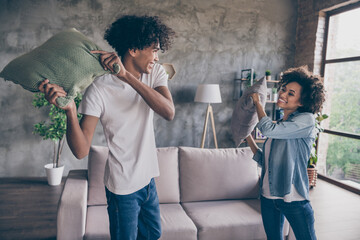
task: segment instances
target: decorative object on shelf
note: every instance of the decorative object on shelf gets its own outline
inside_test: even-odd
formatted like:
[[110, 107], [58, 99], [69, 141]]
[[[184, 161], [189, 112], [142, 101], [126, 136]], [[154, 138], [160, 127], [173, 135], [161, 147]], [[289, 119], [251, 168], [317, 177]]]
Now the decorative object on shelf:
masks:
[[[39, 134], [45, 140], [51, 139], [54, 144], [54, 148], [53, 163], [44, 165], [47, 173], [48, 184], [54, 186], [59, 185], [61, 182], [64, 166], [59, 166], [59, 163], [63, 147], [65, 142], [66, 124], [66, 116], [65, 111], [55, 106], [50, 104], [45, 98], [43, 93], [36, 93], [32, 102], [32, 105], [37, 108], [51, 105], [48, 115], [51, 121], [47, 122], [40, 122], [35, 124], [33, 134]], [[82, 97], [79, 93], [74, 100], [77, 107], [78, 107]], [[81, 120], [81, 114], [78, 114], [78, 119]]]
[[208, 103], [205, 119], [202, 138], [201, 144], [201, 148], [204, 148], [206, 134], [208, 121], [209, 117], [210, 116], [213, 133], [214, 139], [215, 147], [218, 148], [217, 140], [216, 136], [215, 125], [211, 103], [220, 103], [222, 102], [221, 98], [220, 89], [218, 84], [202, 84], [197, 87], [197, 89], [194, 101], [204, 103]]
[[248, 87], [252, 85], [256, 76], [254, 69], [242, 69], [241, 72], [236, 72], [236, 75], [234, 81], [234, 87], [233, 100], [237, 101], [242, 95], [243, 91], [243, 82], [245, 82], [247, 88]]
[[265, 140], [267, 137], [263, 135], [259, 129], [257, 128], [255, 128], [255, 139], [260, 140]]
[[308, 163], [307, 169], [309, 181], [309, 187], [311, 188], [316, 186], [317, 175], [317, 171], [316, 166], [318, 158], [317, 153], [317, 148], [318, 136], [321, 131], [322, 133], [324, 129], [320, 126], [320, 122], [328, 118], [328, 115], [326, 114], [317, 113], [317, 116], [315, 120], [315, 126], [318, 131], [318, 133], [314, 143], [313, 146]]
[[267, 88], [267, 93], [266, 100], [268, 101], [272, 101], [272, 88]]
[[176, 72], [174, 65], [170, 63], [162, 63], [161, 65], [163, 66], [165, 70], [168, 75], [168, 80], [170, 80], [175, 76]]
[[271, 80], [271, 71], [270, 70], [266, 70], [265, 73], [266, 79], [267, 81]]
[[272, 100], [273, 102], [277, 102], [278, 97], [278, 93], [277, 88], [272, 88]]
[[246, 69], [242, 71], [245, 71], [243, 72], [248, 71], [247, 78], [246, 76], [247, 82], [247, 87], [249, 87], [253, 85], [256, 78], [256, 72], [252, 69]]

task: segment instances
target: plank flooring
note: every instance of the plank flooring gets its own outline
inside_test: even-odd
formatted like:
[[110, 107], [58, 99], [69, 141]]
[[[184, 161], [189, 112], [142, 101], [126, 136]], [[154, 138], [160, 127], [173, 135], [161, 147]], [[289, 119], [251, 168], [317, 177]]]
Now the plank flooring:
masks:
[[[63, 183], [59, 186], [54, 187], [48, 186], [45, 178], [0, 178], [0, 240], [33, 240], [56, 239], [56, 214], [58, 201], [63, 187]], [[360, 195], [350, 192], [322, 180], [318, 179], [317, 186], [310, 191], [310, 196], [313, 208], [315, 212], [315, 227], [318, 240], [356, 240], [360, 239]]]
[[346, 190], [327, 182], [318, 179], [317, 186], [310, 191], [310, 198], [312, 206], [314, 210], [315, 218], [315, 229], [318, 240], [360, 240], [360, 195]]
[[46, 178], [0, 178], [0, 240], [29, 240], [56, 239], [56, 216], [58, 200], [59, 200], [63, 186], [64, 180], [60, 186], [48, 186]]

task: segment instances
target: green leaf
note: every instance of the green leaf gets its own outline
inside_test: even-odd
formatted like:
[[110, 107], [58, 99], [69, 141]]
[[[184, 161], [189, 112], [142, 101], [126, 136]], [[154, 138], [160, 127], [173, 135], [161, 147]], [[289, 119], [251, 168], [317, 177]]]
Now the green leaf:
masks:
[[[47, 107], [49, 110], [48, 114], [48, 118], [46, 121], [42, 121], [34, 124], [33, 129], [33, 134], [37, 134], [42, 137], [43, 140], [51, 140], [55, 142], [55, 144], [59, 144], [59, 140], [63, 139], [63, 138], [66, 133], [66, 114], [64, 110], [56, 107], [55, 105], [51, 105], [45, 98], [43, 93], [35, 93], [32, 101], [32, 105], [36, 108]], [[82, 95], [78, 93], [78, 96], [74, 100], [78, 108], [82, 98]], [[82, 116], [81, 114], [77, 114], [78, 120], [80, 120]]]

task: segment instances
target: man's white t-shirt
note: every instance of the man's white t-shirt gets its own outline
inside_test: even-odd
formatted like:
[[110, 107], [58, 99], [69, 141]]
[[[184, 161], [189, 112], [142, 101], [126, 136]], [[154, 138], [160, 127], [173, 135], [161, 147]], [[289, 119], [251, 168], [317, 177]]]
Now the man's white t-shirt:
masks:
[[[153, 177], [159, 176], [159, 170], [157, 157], [153, 123], [153, 110], [148, 106], [144, 100], [132, 87], [115, 76], [110, 74], [106, 74], [96, 78], [94, 82], [89, 86], [84, 95], [79, 107], [79, 113], [94, 116], [99, 118], [102, 124], [109, 151], [109, 156], [105, 167], [104, 182], [109, 191], [121, 195], [130, 194], [142, 188], [148, 184]], [[151, 74], [142, 74], [140, 81], [152, 88], [163, 86], [167, 86], [167, 76], [163, 67], [159, 64], [155, 64]]]

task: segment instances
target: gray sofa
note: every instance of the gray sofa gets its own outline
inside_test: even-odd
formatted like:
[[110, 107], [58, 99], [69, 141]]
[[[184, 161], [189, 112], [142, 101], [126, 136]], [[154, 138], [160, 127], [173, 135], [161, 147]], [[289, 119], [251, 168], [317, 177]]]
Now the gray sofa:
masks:
[[[259, 195], [259, 177], [257, 165], [252, 159], [251, 148], [204, 149], [184, 147], [157, 148], [160, 171], [160, 176], [155, 179], [160, 203], [162, 227], [162, 240], [237, 240], [266, 239], [261, 219]], [[88, 170], [72, 170], [67, 177], [59, 203], [57, 218], [57, 240], [94, 239], [110, 239], [105, 190], [103, 182], [103, 174], [108, 153], [108, 148], [99, 146], [92, 146], [88, 158]], [[287, 222], [284, 231], [284, 236], [288, 235], [289, 229]]]

